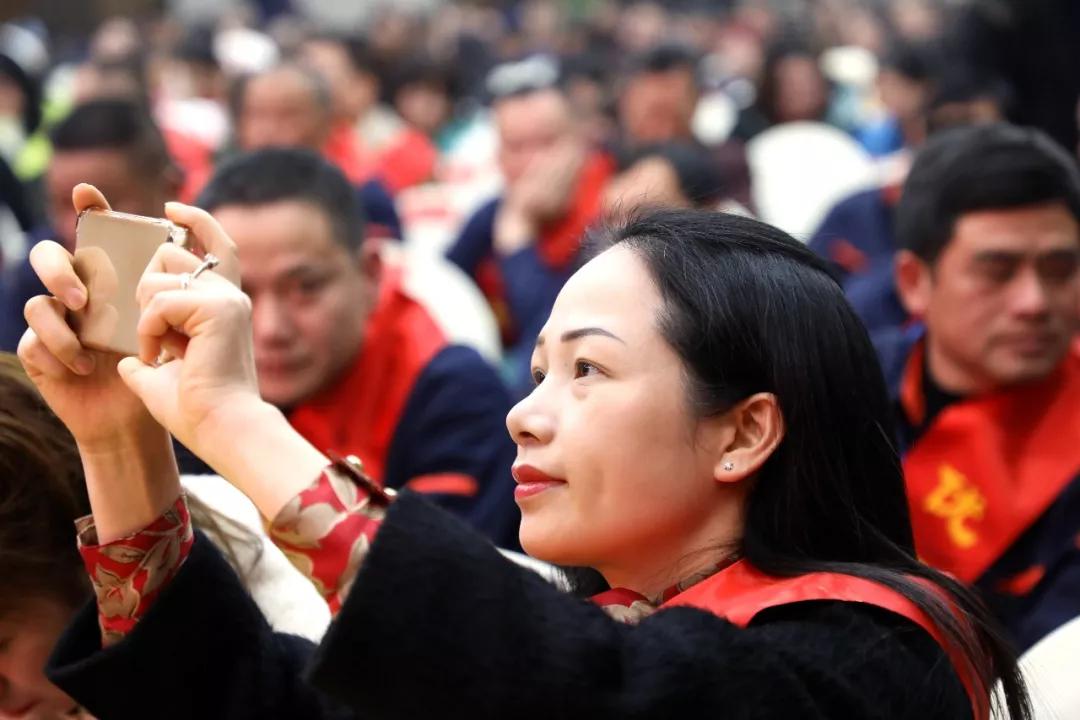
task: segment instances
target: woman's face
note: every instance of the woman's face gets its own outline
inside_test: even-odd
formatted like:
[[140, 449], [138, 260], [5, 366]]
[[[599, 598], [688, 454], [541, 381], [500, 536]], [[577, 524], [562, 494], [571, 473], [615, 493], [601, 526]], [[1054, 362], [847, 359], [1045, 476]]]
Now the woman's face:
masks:
[[75, 702], [58, 688], [51, 684], [44, 674], [44, 667], [52, 649], [74, 612], [65, 604], [52, 600], [34, 599], [0, 617], [0, 720], [19, 718], [23, 720], [53, 720], [57, 718], [80, 717]]
[[730, 516], [717, 510], [734, 497], [733, 491], [713, 478], [719, 460], [716, 421], [698, 422], [688, 403], [683, 362], [657, 330], [662, 300], [641, 258], [624, 246], [616, 246], [589, 262], [571, 278], [559, 295], [533, 356], [534, 377], [540, 382], [508, 415], [508, 427], [519, 448], [514, 471], [518, 484], [515, 496], [522, 512], [520, 539], [527, 553], [552, 563], [595, 567], [612, 583], [641, 590], [651, 571], [659, 572], [689, 553], [730, 539], [731, 527], [722, 527]]

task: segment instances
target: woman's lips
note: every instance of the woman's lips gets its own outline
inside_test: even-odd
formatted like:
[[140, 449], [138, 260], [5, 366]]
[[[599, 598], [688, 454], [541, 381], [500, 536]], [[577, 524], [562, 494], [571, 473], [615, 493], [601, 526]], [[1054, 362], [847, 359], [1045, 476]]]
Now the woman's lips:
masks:
[[515, 489], [515, 500], [520, 501], [526, 498], [536, 495], [554, 487], [567, 484], [565, 480], [552, 477], [541, 471], [529, 465], [515, 465], [512, 469], [512, 473], [518, 485]]

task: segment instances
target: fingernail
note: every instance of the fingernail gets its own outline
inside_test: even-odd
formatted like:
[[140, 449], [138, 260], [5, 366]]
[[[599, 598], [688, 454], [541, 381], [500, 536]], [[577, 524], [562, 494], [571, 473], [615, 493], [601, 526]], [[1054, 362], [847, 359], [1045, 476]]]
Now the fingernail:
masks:
[[77, 310], [82, 308], [86, 301], [86, 294], [83, 290], [76, 288], [68, 290], [65, 294], [65, 300], [68, 307], [73, 310]]
[[75, 370], [80, 374], [87, 375], [94, 371], [95, 363], [94, 358], [90, 355], [85, 353], [81, 353], [75, 357], [73, 363]]

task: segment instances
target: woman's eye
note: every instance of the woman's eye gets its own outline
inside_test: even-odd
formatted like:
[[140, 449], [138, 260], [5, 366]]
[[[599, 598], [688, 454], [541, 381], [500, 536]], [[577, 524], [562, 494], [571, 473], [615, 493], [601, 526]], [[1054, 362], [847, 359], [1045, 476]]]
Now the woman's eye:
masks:
[[598, 367], [588, 361], [580, 360], [575, 362], [575, 378], [580, 378], [598, 374], [601, 372]]
[[545, 376], [544, 371], [538, 368], [534, 368], [532, 371], [532, 378], [534, 385], [538, 385], [544, 380]]

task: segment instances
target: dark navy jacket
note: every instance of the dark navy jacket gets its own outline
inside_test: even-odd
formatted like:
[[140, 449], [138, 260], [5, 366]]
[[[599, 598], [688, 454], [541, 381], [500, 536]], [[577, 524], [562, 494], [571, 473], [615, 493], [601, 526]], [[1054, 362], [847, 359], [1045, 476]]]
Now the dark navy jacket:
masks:
[[884, 189], [876, 188], [856, 193], [842, 200], [831, 209], [808, 243], [809, 248], [822, 257], [832, 261], [842, 279], [858, 275], [871, 269], [881, 260], [891, 260], [896, 248], [893, 221], [894, 210]]

